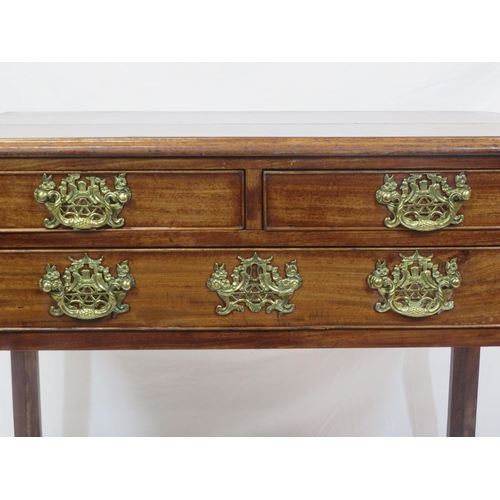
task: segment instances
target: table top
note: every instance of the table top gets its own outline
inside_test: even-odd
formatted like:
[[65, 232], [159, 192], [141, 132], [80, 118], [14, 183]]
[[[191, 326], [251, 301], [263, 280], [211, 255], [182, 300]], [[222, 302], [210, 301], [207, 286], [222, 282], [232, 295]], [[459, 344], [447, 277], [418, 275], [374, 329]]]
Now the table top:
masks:
[[437, 112], [410, 111], [406, 112], [78, 112], [44, 113], [0, 113], [0, 139], [69, 138], [81, 138], [170, 137], [184, 138], [193, 137], [317, 137], [321, 138], [336, 137], [489, 137], [500, 136], [500, 113], [480, 112]]

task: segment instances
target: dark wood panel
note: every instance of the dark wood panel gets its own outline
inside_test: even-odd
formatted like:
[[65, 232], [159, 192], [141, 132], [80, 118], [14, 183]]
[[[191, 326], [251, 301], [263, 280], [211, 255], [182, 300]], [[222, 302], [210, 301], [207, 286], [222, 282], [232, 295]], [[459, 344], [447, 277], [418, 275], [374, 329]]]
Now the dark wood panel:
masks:
[[451, 356], [449, 402], [448, 421], [447, 435], [451, 437], [475, 437], [477, 402], [479, 373], [480, 355], [480, 347], [456, 347], [452, 349]]
[[12, 389], [13, 399], [14, 423], [15, 437], [37, 437], [41, 436], [41, 418], [40, 395], [38, 352], [31, 350], [22, 351], [12, 350], [11, 355]]
[[[264, 173], [264, 190], [265, 200], [264, 213], [265, 227], [269, 229], [305, 230], [310, 229], [335, 230], [346, 228], [384, 228], [385, 217], [394, 218], [386, 206], [377, 202], [375, 195], [384, 183], [384, 174], [380, 172], [345, 172], [307, 171], [299, 172], [277, 171]], [[459, 226], [464, 229], [476, 227], [500, 227], [500, 171], [476, 171], [468, 174], [467, 181], [472, 191], [471, 199], [465, 202], [459, 213], [466, 218]], [[394, 178], [399, 187], [410, 172], [396, 173]], [[446, 172], [446, 177], [450, 186], [455, 186], [455, 176], [461, 172]], [[387, 232], [384, 237], [390, 238], [391, 234]], [[414, 232], [406, 229], [407, 234]], [[428, 173], [433, 171], [427, 170], [422, 173]]]
[[190, 330], [148, 331], [135, 331], [125, 332], [121, 330], [106, 332], [98, 329], [81, 331], [69, 330], [57, 332], [0, 332], [0, 349], [77, 350], [156, 349], [252, 349], [283, 348], [343, 348], [410, 347], [490, 346], [500, 346], [500, 328], [479, 328], [434, 329], [338, 329], [318, 328], [274, 330], [264, 330], [260, 329], [208, 331]]
[[263, 226], [263, 222], [262, 215], [263, 209], [262, 205], [263, 201], [263, 194], [262, 171], [258, 170], [248, 169], [245, 173], [245, 190], [246, 222], [245, 227], [251, 230], [261, 230]]
[[[244, 171], [170, 171], [166, 172], [130, 173], [127, 177], [127, 182], [132, 194], [131, 200], [125, 204], [120, 216], [125, 219], [125, 227], [192, 228], [202, 228], [206, 230], [217, 228], [237, 229], [244, 227]], [[41, 174], [1, 174], [0, 180], [5, 187], [0, 193], [0, 228], [44, 228], [43, 222], [45, 218], [53, 218], [47, 208], [35, 200], [33, 194], [41, 182]], [[113, 176], [119, 171], [101, 176], [107, 180], [107, 186], [114, 191]], [[54, 175], [54, 181], [58, 187], [65, 175]], [[62, 228], [57, 228], [49, 233], [56, 233]], [[94, 238], [101, 238], [94, 233]], [[85, 239], [90, 240], [89, 233]]]
[[[92, 232], [65, 230], [0, 230], [0, 248], [6, 249], [23, 248], [144, 248], [176, 248], [197, 247], [201, 248], [242, 247], [305, 247], [368, 247], [387, 246], [389, 242], [394, 247], [434, 248], [439, 247], [477, 247], [498, 246], [500, 239], [499, 230], [472, 228], [468, 229], [448, 227], [444, 230], [429, 232], [419, 232], [401, 228], [390, 229], [384, 228], [357, 230], [318, 231], [224, 230], [175, 230], [130, 228], [97, 230]], [[254, 218], [254, 224], [259, 222]]]
[[[216, 293], [207, 289], [207, 280], [211, 277], [215, 263], [225, 264], [229, 274], [239, 264], [238, 255], [247, 258], [253, 255], [255, 249], [213, 250], [185, 250], [148, 251], [134, 250], [90, 252], [92, 258], [105, 257], [103, 264], [113, 271], [117, 263], [127, 260], [137, 285], [128, 294], [125, 302], [130, 305], [130, 311], [114, 319], [107, 317], [90, 323], [64, 316], [56, 318], [49, 314], [49, 309], [54, 303], [51, 297], [39, 290], [38, 281], [44, 275], [46, 264], [57, 265], [60, 272], [70, 265], [67, 255], [80, 259], [84, 254], [79, 251], [42, 252], [38, 251], [1, 252], [0, 257], [0, 299], [2, 306], [0, 329], [4, 330], [45, 328], [49, 329], [94, 328], [131, 330], [154, 328], [166, 330], [180, 328], [195, 329], [206, 328], [231, 330], [235, 328], [288, 329], [311, 327], [324, 328], [358, 327], [415, 329], [437, 327], [483, 327], [500, 325], [500, 253], [499, 249], [483, 250], [435, 249], [433, 262], [438, 263], [444, 274], [444, 262], [456, 257], [463, 280], [462, 284], [454, 293], [455, 308], [450, 311], [424, 318], [409, 318], [391, 311], [382, 314], [375, 311], [374, 306], [379, 300], [379, 294], [367, 286], [367, 277], [374, 271], [377, 260], [386, 260], [390, 270], [400, 261], [399, 254], [411, 255], [413, 250], [407, 250], [295, 249], [281, 250], [265, 249], [257, 250], [262, 258], [274, 257], [273, 264], [279, 267], [280, 274], [284, 276], [285, 263], [295, 260], [304, 285], [294, 294], [290, 302], [296, 305], [295, 312], [279, 317], [275, 311], [271, 313], [234, 312], [224, 317], [215, 313], [216, 306], [223, 303]], [[429, 252], [421, 251], [426, 257]]]
[[411, 156], [341, 156], [317, 157], [305, 156], [275, 157], [271, 156], [261, 157], [174, 157], [156, 158], [145, 155], [144, 157], [130, 157], [125, 154], [121, 157], [60, 157], [56, 156], [42, 157], [38, 156], [28, 157], [0, 157], [0, 172], [53, 173], [85, 172], [91, 174], [98, 172], [143, 172], [161, 170], [238, 170], [243, 169], [286, 170], [380, 170], [384, 171], [401, 170], [451, 170], [455, 171], [500, 168], [500, 150], [498, 156]]
[[312, 137], [298, 137], [294, 138], [278, 137], [206, 137], [168, 138], [103, 138], [83, 139], [73, 138], [51, 139], [0, 139], [0, 155], [5, 157], [28, 156], [153, 156], [161, 157], [172, 156], [337, 156], [414, 155], [499, 155], [500, 151], [497, 137], [329, 137], [322, 138]]

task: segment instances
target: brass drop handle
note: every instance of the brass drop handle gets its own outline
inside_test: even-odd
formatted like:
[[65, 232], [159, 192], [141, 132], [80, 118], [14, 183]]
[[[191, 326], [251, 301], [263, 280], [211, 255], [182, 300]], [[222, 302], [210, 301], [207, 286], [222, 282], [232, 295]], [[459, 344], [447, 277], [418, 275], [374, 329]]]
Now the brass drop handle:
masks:
[[118, 228], [124, 225], [124, 219], [118, 217], [125, 203], [131, 199], [131, 193], [127, 185], [126, 174], [122, 173], [114, 177], [115, 192], [111, 191], [106, 185], [106, 180], [93, 176], [86, 177], [87, 182], [80, 179], [80, 174], [70, 174], [62, 180], [58, 190], [52, 175], [43, 174], [41, 185], [35, 190], [34, 195], [36, 201], [45, 205], [54, 219], [45, 219], [44, 224], [46, 228], [52, 229], [62, 225], [70, 228], [83, 230], [100, 228], [107, 225], [113, 228]]
[[376, 312], [386, 312], [391, 309], [400, 314], [411, 317], [424, 317], [434, 315], [454, 308], [454, 303], [451, 299], [453, 289], [459, 287], [462, 280], [461, 275], [458, 271], [457, 259], [453, 259], [446, 263], [446, 275], [442, 275], [438, 269], [438, 265], [431, 262], [433, 255], [425, 258], [416, 251], [413, 255], [406, 257], [400, 254], [401, 263], [395, 266], [391, 274], [391, 278], [385, 261], [377, 261], [376, 269], [367, 279], [368, 285], [373, 289], [377, 290], [383, 299], [375, 305]]
[[394, 218], [387, 217], [384, 222], [387, 227], [394, 228], [400, 225], [418, 231], [430, 231], [443, 228], [451, 224], [456, 225], [462, 223], [464, 219], [464, 215], [457, 215], [464, 202], [470, 199], [471, 189], [467, 184], [467, 178], [463, 172], [455, 177], [456, 188], [452, 188], [448, 184], [446, 178], [436, 173], [414, 173], [402, 181], [400, 189], [394, 179], [394, 175], [385, 174], [383, 186], [376, 193], [376, 199], [378, 203], [386, 205]]
[[228, 272], [225, 268], [225, 264], [219, 265], [215, 263], [215, 271], [207, 282], [208, 289], [216, 292], [225, 303], [225, 306], [217, 305], [216, 312], [221, 315], [226, 315], [235, 310], [243, 313], [245, 304], [253, 312], [258, 312], [267, 305], [266, 312], [269, 313], [274, 310], [278, 311], [278, 316], [290, 313], [295, 310], [295, 305], [288, 302], [295, 291], [302, 286], [302, 279], [297, 270], [296, 260], [289, 263], [285, 267], [286, 278], [282, 278], [278, 272], [278, 268], [271, 265], [272, 257], [265, 259], [255, 254], [250, 258], [237, 257], [241, 262], [240, 266], [235, 267], [231, 275], [232, 282], [228, 278]]
[[61, 275], [56, 266], [46, 265], [46, 273], [39, 282], [39, 286], [42, 291], [50, 294], [58, 306], [50, 306], [50, 313], [54, 316], [61, 316], [65, 314], [71, 317], [84, 320], [98, 319], [112, 314], [113, 318], [128, 311], [130, 305], [122, 304], [127, 292], [136, 284], [129, 270], [128, 261], [124, 261], [116, 266], [118, 276], [116, 278], [110, 274], [109, 268], [101, 265], [103, 257], [93, 260], [86, 253], [82, 259], [75, 259], [68, 257], [72, 263], [71, 267], [66, 268], [61, 279]]

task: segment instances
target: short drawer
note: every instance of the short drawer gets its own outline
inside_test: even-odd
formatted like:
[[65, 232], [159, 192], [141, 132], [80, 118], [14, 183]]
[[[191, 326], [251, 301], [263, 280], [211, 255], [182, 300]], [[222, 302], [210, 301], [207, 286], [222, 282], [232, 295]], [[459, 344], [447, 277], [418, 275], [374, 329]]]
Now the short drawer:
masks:
[[[270, 230], [325, 230], [325, 231], [354, 229], [383, 229], [387, 231], [395, 230], [385, 226], [384, 220], [394, 218], [386, 206], [376, 201], [376, 194], [384, 185], [387, 179], [382, 171], [264, 171], [264, 228]], [[450, 223], [445, 230], [456, 228], [481, 228], [500, 229], [500, 172], [491, 170], [476, 171], [466, 172], [466, 182], [471, 191], [470, 199], [464, 202], [457, 213], [464, 220], [456, 225]], [[422, 173], [427, 174], [439, 174], [447, 180], [449, 186], [455, 187], [456, 177], [461, 171], [435, 171], [426, 168]], [[441, 202], [423, 197], [415, 210], [431, 211]], [[411, 170], [392, 174], [399, 193], [403, 181], [416, 172]], [[425, 187], [429, 188], [432, 181], [425, 175], [415, 183], [425, 182]], [[401, 225], [397, 225], [396, 229], [410, 230]]]
[[[452, 291], [453, 307], [427, 317], [407, 317], [392, 310], [378, 312], [375, 305], [381, 301], [380, 293], [368, 285], [367, 278], [385, 261], [390, 279], [397, 264], [401, 275], [401, 256], [411, 257], [415, 249], [388, 250], [314, 249], [287, 250], [243, 249], [194, 250], [148, 250], [92, 251], [87, 254], [93, 259], [103, 258], [102, 263], [113, 276], [117, 275], [116, 265], [126, 261], [135, 282], [122, 301], [131, 307], [126, 313], [87, 321], [63, 315], [56, 317], [49, 312], [56, 303], [51, 294], [40, 289], [39, 281], [48, 271], [47, 264], [57, 267], [62, 279], [64, 272], [71, 264], [68, 258], [83, 259], [84, 251], [0, 251], [0, 302], [1, 306], [0, 331], [49, 329], [60, 330], [88, 328], [129, 330], [146, 329], [164, 330], [177, 329], [196, 330], [211, 329], [219, 331], [240, 329], [347, 328], [380, 328], [469, 327], [500, 326], [500, 249], [479, 250], [449, 249], [421, 250], [420, 255], [427, 257], [433, 254], [432, 260], [444, 277], [447, 273], [446, 264], [455, 258], [462, 284]], [[217, 291], [242, 279], [241, 266], [257, 255], [258, 259], [269, 260], [267, 270], [252, 263], [250, 272], [253, 278], [229, 296], [226, 302]], [[253, 294], [254, 312], [241, 301], [241, 312], [236, 309], [228, 311], [226, 305], [246, 293]], [[67, 278], [73, 282], [85, 274], [83, 270], [70, 271]], [[269, 288], [259, 288], [257, 283], [259, 275]], [[266, 312], [273, 300], [279, 305]], [[435, 270], [431, 270], [429, 276], [435, 276]], [[280, 310], [283, 297], [285, 308]]]
[[[242, 229], [244, 225], [244, 174], [243, 170], [209, 171], [158, 171], [126, 173], [125, 178], [132, 197], [124, 203], [119, 215], [124, 221], [122, 228], [159, 228], [176, 230], [180, 229], [227, 230]], [[0, 229], [45, 229], [44, 219], [52, 219], [53, 216], [43, 203], [37, 202], [34, 197], [34, 193], [39, 187], [42, 181], [42, 173], [26, 173], [1, 173], [0, 178], [3, 187], [0, 193]], [[106, 181], [106, 187], [114, 191], [114, 178], [123, 172], [81, 172], [80, 178], [73, 183], [77, 185], [83, 181], [86, 189], [90, 184], [89, 177], [95, 176]], [[52, 178], [57, 192], [62, 181], [67, 179], [67, 175], [55, 173]], [[62, 224], [53, 231], [65, 228]]]

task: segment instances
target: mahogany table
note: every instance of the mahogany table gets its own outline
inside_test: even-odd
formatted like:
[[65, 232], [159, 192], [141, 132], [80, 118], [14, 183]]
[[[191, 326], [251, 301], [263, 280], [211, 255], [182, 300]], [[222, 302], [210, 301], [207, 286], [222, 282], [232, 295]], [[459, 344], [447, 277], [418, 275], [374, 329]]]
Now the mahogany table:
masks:
[[498, 243], [500, 212], [500, 116], [493, 113], [314, 113], [120, 113], [0, 114], [0, 171], [4, 187], [0, 209], [0, 276], [1, 282], [0, 349], [11, 350], [15, 436], [41, 436], [38, 366], [38, 350], [398, 347], [452, 347], [448, 432], [450, 436], [474, 436], [480, 347], [500, 345], [500, 256]]

